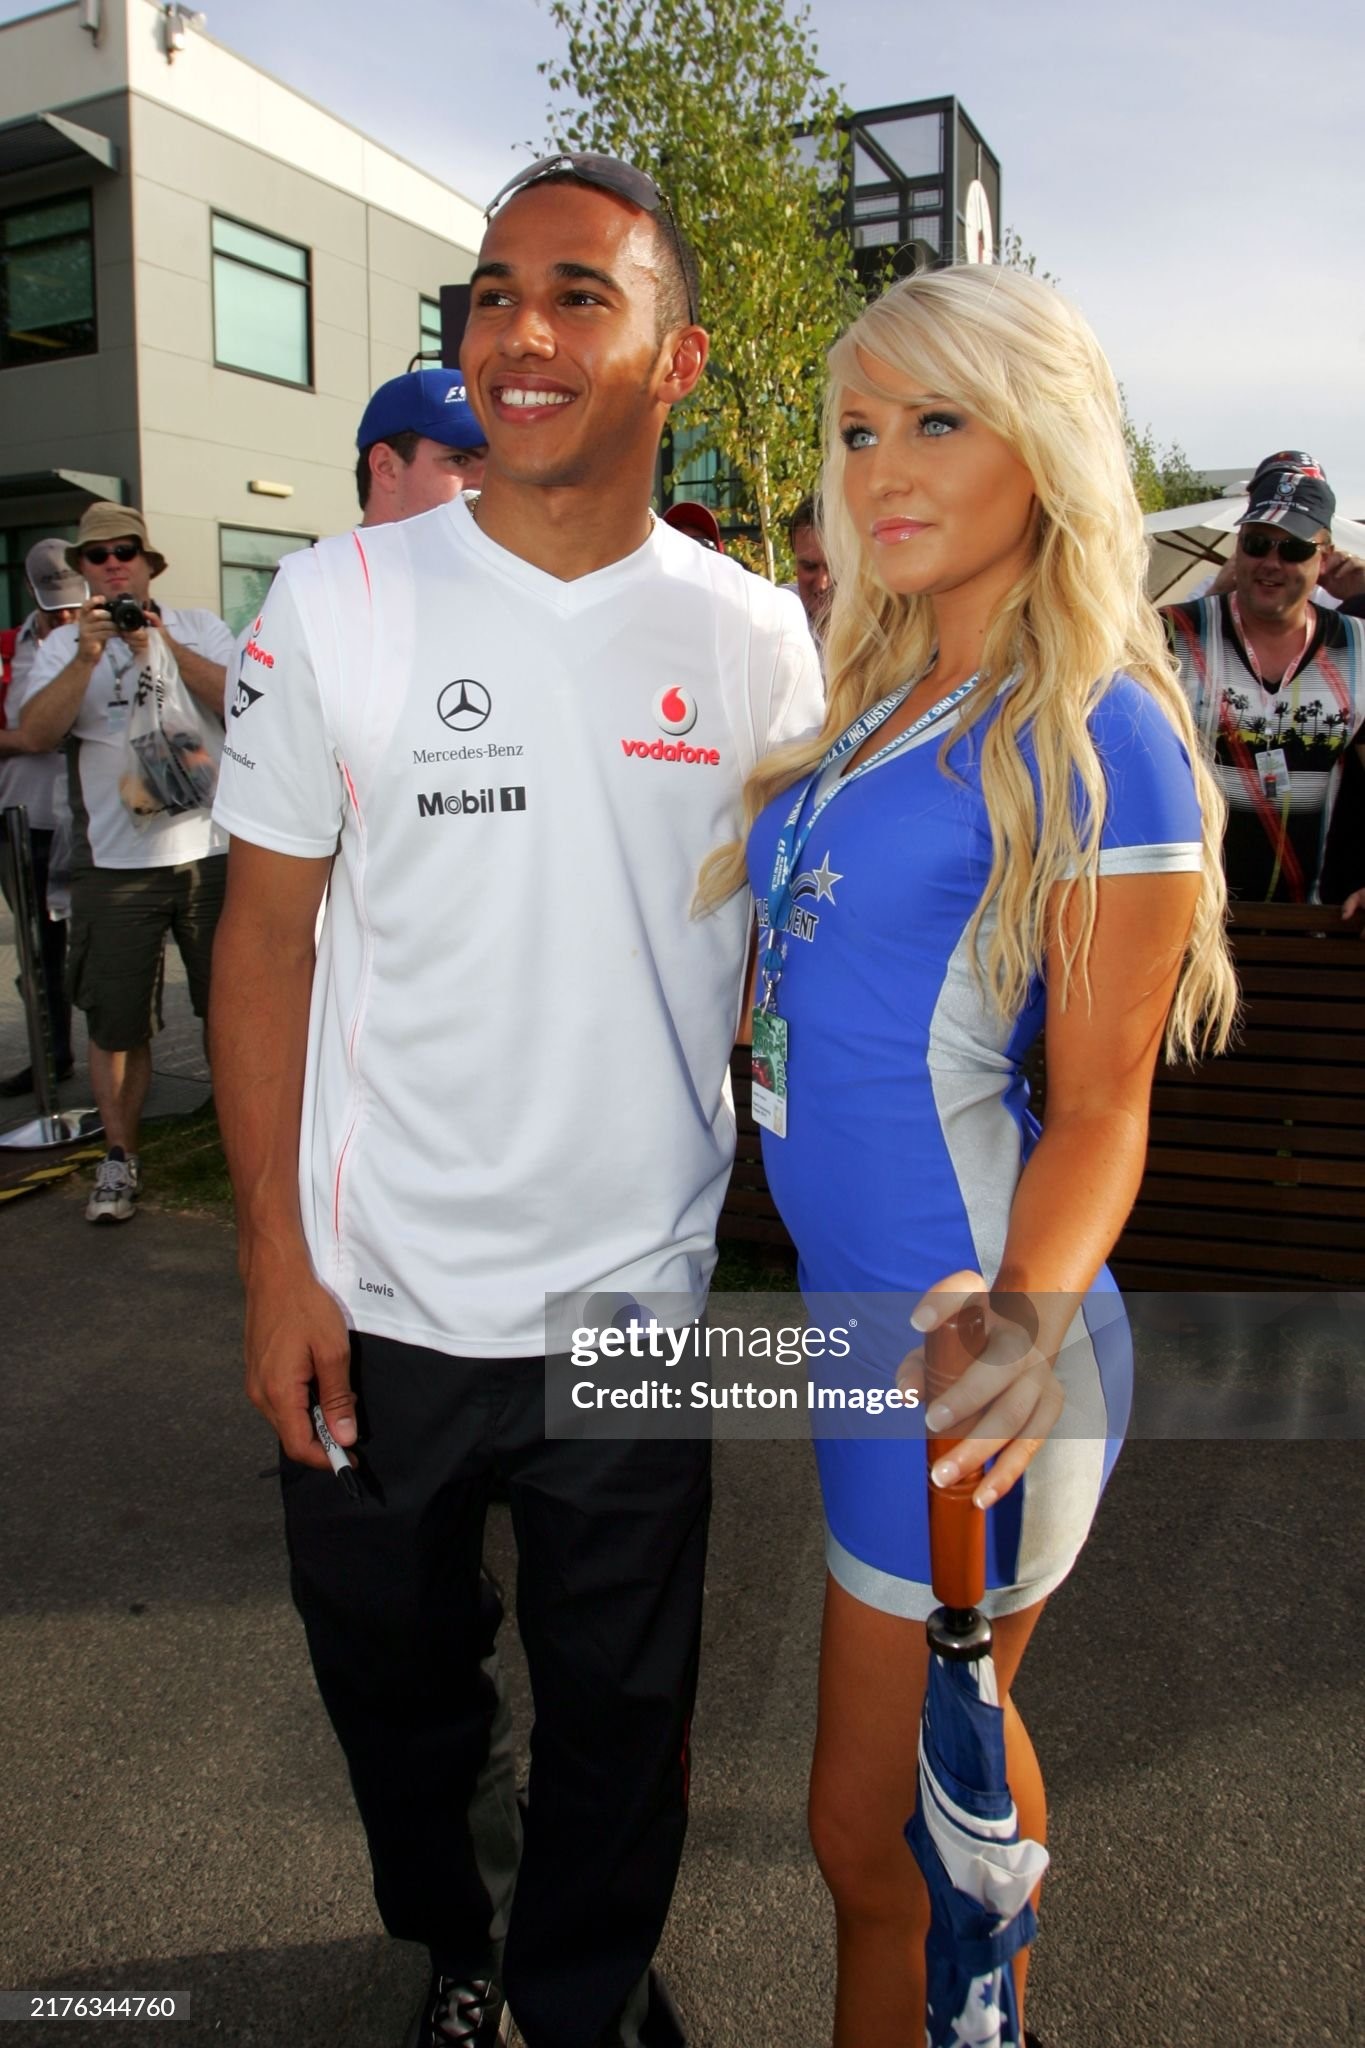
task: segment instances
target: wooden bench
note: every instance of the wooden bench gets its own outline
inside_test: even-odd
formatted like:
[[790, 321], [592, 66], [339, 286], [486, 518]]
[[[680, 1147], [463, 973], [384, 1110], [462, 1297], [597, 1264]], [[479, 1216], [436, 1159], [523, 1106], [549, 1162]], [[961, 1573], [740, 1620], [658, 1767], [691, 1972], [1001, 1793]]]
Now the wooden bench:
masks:
[[[1199, 1290], [1340, 1289], [1365, 1287], [1365, 945], [1356, 926], [1344, 933], [1337, 908], [1258, 907], [1235, 910], [1230, 931], [1245, 1010], [1233, 1050], [1198, 1068], [1160, 1066], [1155, 1084], [1147, 1168], [1137, 1203], [1110, 1263], [1122, 1285], [1129, 1288]], [[737, 1157], [719, 1228], [721, 1237], [784, 1247], [790, 1243], [768, 1193], [750, 1102], [747, 1054], [736, 1054], [732, 1069], [739, 1126]]]

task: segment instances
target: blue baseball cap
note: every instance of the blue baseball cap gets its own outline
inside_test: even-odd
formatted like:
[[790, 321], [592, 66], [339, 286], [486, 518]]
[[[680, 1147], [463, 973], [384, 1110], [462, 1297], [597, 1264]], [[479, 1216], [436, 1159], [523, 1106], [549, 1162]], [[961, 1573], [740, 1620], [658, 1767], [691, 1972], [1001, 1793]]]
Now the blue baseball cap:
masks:
[[366, 406], [357, 434], [356, 447], [362, 450], [402, 432], [413, 432], [454, 449], [483, 448], [488, 438], [467, 400], [465, 384], [459, 374], [448, 369], [421, 369], [392, 378], [377, 389]]

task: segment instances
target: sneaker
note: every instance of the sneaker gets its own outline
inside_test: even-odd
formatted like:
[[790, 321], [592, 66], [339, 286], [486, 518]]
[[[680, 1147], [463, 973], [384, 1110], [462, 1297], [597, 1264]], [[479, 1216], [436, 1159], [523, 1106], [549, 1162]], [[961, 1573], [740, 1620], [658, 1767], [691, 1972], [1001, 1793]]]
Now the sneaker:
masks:
[[131, 1219], [138, 1188], [128, 1159], [109, 1155], [103, 1160], [97, 1169], [94, 1188], [85, 1207], [85, 1219], [94, 1223], [108, 1222], [115, 1223]]
[[510, 2020], [501, 1988], [494, 1980], [452, 1978], [433, 1972], [421, 2005], [405, 2039], [404, 2048], [505, 2048], [510, 2039]]
[[134, 1202], [139, 1199], [143, 1190], [140, 1154], [126, 1154], [126, 1163], [131, 1183], [131, 1192]]

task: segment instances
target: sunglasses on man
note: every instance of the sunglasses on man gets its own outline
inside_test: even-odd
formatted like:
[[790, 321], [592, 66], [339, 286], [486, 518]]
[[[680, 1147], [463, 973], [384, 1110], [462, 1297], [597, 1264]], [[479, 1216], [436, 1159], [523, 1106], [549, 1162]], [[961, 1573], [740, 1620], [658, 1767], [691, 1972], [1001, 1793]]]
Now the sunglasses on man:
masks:
[[668, 199], [649, 174], [624, 161], [595, 152], [562, 152], [539, 159], [519, 172], [500, 189], [485, 211], [488, 219], [510, 196], [543, 179], [569, 175], [578, 181], [611, 192], [666, 222], [675, 246], [686, 293], [689, 324], [696, 324], [697, 314], [689, 268], [683, 252], [680, 230]]
[[1305, 540], [1294, 536], [1264, 530], [1259, 532], [1242, 532], [1239, 536], [1239, 548], [1250, 559], [1263, 559], [1274, 553], [1283, 563], [1300, 565], [1306, 562], [1326, 544], [1321, 542]]
[[108, 546], [95, 543], [80, 549], [80, 558], [94, 566], [102, 566], [111, 558], [122, 564], [129, 564], [141, 555], [142, 549], [138, 541], [124, 541]]

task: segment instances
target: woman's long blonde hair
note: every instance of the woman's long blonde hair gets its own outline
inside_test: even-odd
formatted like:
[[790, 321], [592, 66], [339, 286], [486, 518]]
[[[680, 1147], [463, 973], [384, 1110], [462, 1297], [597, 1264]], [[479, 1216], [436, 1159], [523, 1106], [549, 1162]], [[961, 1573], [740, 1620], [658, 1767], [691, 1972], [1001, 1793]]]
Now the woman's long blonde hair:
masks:
[[[961, 265], [899, 281], [865, 311], [829, 352], [821, 523], [835, 590], [825, 650], [830, 692], [819, 737], [775, 751], [760, 762], [744, 786], [745, 828], [775, 795], [806, 775], [861, 711], [926, 668], [933, 650], [933, 613], [928, 598], [894, 596], [879, 582], [843, 501], [845, 450], [837, 428], [844, 390], [895, 397], [874, 380], [877, 364], [961, 406], [1000, 436], [1030, 470], [1039, 506], [1034, 559], [995, 616], [986, 639], [979, 682], [939, 757], [1000, 703], [981, 740], [981, 783], [992, 834], [993, 866], [970, 930], [977, 975], [1005, 1017], [1019, 1013], [1053, 935], [1062, 931], [1067, 989], [1086, 986], [1107, 789], [1087, 722], [1116, 673], [1127, 672], [1158, 701], [1190, 754], [1203, 821], [1202, 888], [1168, 1026], [1168, 1052], [1193, 1057], [1227, 1042], [1238, 997], [1225, 937], [1226, 891], [1221, 858], [1225, 802], [1207, 766], [1159, 619], [1145, 595], [1146, 546], [1122, 439], [1118, 393], [1110, 367], [1085, 320], [1052, 286], [1006, 268]], [[742, 840], [714, 852], [701, 873], [698, 906], [712, 908], [746, 881]], [[1043, 817], [1020, 741], [1028, 730], [1037, 766]], [[1053, 891], [1060, 885], [1063, 915], [1054, 920]]]

